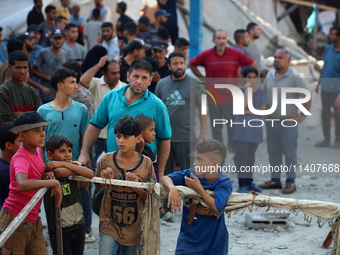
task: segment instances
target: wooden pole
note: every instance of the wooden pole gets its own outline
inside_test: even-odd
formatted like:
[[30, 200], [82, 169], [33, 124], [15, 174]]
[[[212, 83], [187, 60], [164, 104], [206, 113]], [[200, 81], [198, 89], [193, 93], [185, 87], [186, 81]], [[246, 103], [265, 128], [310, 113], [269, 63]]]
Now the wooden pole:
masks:
[[313, 31], [313, 50], [317, 50], [317, 42], [318, 26], [318, 16], [319, 10], [320, 9], [316, 8], [315, 19], [315, 23]]
[[38, 191], [26, 205], [13, 221], [9, 224], [5, 230], [1, 233], [0, 238], [0, 246], [1, 248], [4, 244], [10, 237], [15, 231], [22, 222], [27, 216], [34, 207], [40, 200], [44, 195], [48, 189], [49, 188], [45, 187], [38, 190]]
[[63, 255], [63, 242], [62, 233], [61, 216], [61, 208], [59, 207], [57, 207], [58, 198], [56, 194], [55, 196], [55, 210], [56, 222], [56, 226], [57, 244], [57, 254], [59, 255]]

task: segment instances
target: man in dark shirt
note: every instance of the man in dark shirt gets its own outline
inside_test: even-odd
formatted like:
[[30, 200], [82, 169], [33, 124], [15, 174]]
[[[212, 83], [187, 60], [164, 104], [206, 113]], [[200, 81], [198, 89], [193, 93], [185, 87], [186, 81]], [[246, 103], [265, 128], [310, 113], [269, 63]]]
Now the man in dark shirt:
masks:
[[118, 38], [121, 39], [123, 38], [123, 28], [126, 23], [133, 22], [133, 21], [129, 16], [125, 15], [125, 12], [127, 8], [127, 4], [124, 2], [120, 2], [117, 4], [116, 11], [120, 16], [117, 21], [116, 27], [117, 33]]
[[147, 44], [145, 44], [143, 40], [136, 38], [129, 43], [126, 48], [127, 54], [125, 57], [121, 58], [120, 75], [120, 80], [123, 82], [128, 83], [127, 78], [127, 73], [132, 62], [137, 59], [141, 59], [144, 58], [145, 54], [145, 50], [151, 49], [151, 45]]
[[38, 25], [43, 22], [44, 22], [44, 17], [41, 10], [42, 8], [42, 0], [34, 0], [34, 6], [32, 10], [28, 13], [27, 20], [27, 26], [34, 24]]
[[165, 77], [170, 75], [171, 73], [168, 67], [167, 63], [167, 59], [165, 56], [167, 55], [168, 51], [167, 52], [168, 45], [165, 41], [155, 40], [152, 47], [153, 55], [153, 59], [146, 59], [149, 61], [153, 68], [153, 79], [151, 84], [148, 89], [150, 90], [148, 91], [154, 92], [158, 81]]

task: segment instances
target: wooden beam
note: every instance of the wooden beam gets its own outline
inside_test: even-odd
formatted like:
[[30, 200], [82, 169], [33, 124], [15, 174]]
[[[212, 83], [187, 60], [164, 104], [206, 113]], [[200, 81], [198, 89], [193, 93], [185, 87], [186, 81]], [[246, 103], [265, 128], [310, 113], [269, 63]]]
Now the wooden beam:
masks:
[[278, 22], [284, 18], [288, 15], [289, 15], [293, 12], [298, 8], [299, 8], [299, 6], [294, 4], [295, 5], [290, 6], [284, 13], [277, 17], [277, 20]]
[[[290, 3], [304, 6], [310, 7], [314, 8], [313, 7], [315, 3], [308, 2], [300, 0], [279, 0], [282, 2], [286, 2]], [[318, 5], [319, 9], [322, 10], [332, 11], [336, 12], [340, 10], [339, 9], [329, 6], [321, 4], [315, 4]]]

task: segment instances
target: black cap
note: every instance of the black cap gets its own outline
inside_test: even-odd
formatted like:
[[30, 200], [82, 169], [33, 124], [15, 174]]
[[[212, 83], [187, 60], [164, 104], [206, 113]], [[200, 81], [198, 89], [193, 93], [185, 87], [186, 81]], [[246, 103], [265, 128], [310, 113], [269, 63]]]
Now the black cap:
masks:
[[137, 38], [135, 39], [134, 39], [128, 43], [127, 48], [128, 51], [131, 52], [136, 49], [138, 49], [145, 48], [143, 49], [147, 50], [151, 49], [151, 45], [149, 44], [145, 44], [145, 42], [141, 39]]
[[165, 42], [160, 40], [155, 40], [153, 44], [152, 49], [156, 49], [161, 51], [166, 50], [167, 50], [168, 46], [168, 43]]
[[43, 119], [37, 112], [33, 111], [28, 111], [30, 112], [25, 112], [22, 114], [13, 122], [14, 126], [10, 131], [16, 134], [17, 134], [22, 131], [24, 131], [35, 128], [43, 126], [47, 126], [49, 123], [48, 121], [43, 120]]
[[31, 31], [35, 32], [40, 31], [41, 32], [44, 30], [40, 29], [39, 29], [38, 25], [34, 24], [32, 24], [27, 27], [27, 32], [33, 32]]
[[163, 15], [167, 17], [171, 16], [171, 14], [167, 12], [165, 11], [167, 10], [161, 9], [160, 9], [156, 11], [154, 15], [156, 17], [161, 16], [159, 15]]
[[51, 36], [52, 38], [59, 37], [65, 37], [65, 35], [62, 29], [58, 28], [57, 28], [53, 30], [52, 29]]
[[33, 35], [30, 35], [27, 31], [26, 33], [22, 33], [18, 34], [17, 39], [22, 40], [35, 38], [37, 36]]

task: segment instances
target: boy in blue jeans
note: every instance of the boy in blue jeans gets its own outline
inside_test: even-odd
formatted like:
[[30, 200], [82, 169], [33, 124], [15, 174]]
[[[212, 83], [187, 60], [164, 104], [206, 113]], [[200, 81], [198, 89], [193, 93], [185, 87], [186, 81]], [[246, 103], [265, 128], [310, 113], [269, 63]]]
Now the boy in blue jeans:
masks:
[[[85, 223], [82, 205], [82, 199], [80, 190], [76, 181], [68, 179], [68, 176], [75, 175], [80, 175], [92, 179], [95, 172], [86, 166], [81, 166], [81, 164], [71, 160], [72, 158], [72, 151], [73, 145], [71, 141], [62, 135], [54, 135], [47, 139], [46, 146], [47, 155], [51, 161], [46, 164], [46, 169], [52, 171], [62, 187], [63, 197], [61, 208], [61, 222], [63, 242], [63, 255], [82, 255], [84, 251], [85, 239]], [[48, 227], [48, 231], [53, 252], [53, 254], [57, 255], [57, 244], [56, 227], [55, 206], [54, 199], [50, 197], [50, 193], [48, 190], [44, 197], [44, 203]]]
[[[207, 140], [196, 144], [194, 151], [195, 160], [193, 164], [194, 168], [171, 174], [161, 178], [161, 183], [169, 190], [168, 203], [168, 207], [171, 207], [171, 211], [176, 212], [177, 208], [180, 212], [180, 207], [181, 203], [176, 185], [186, 186], [198, 192], [209, 208], [208, 209], [199, 204], [194, 204], [185, 202], [183, 206], [183, 213], [180, 232], [177, 240], [176, 255], [192, 254], [203, 255], [211, 254], [216, 255], [224, 255], [228, 254], [228, 232], [225, 224], [224, 209], [227, 204], [228, 199], [233, 189], [231, 181], [226, 174], [217, 170], [217, 166], [221, 166], [226, 156], [226, 147], [220, 142], [216, 140]], [[206, 191], [207, 189], [215, 192], [215, 198], [209, 195]]]

